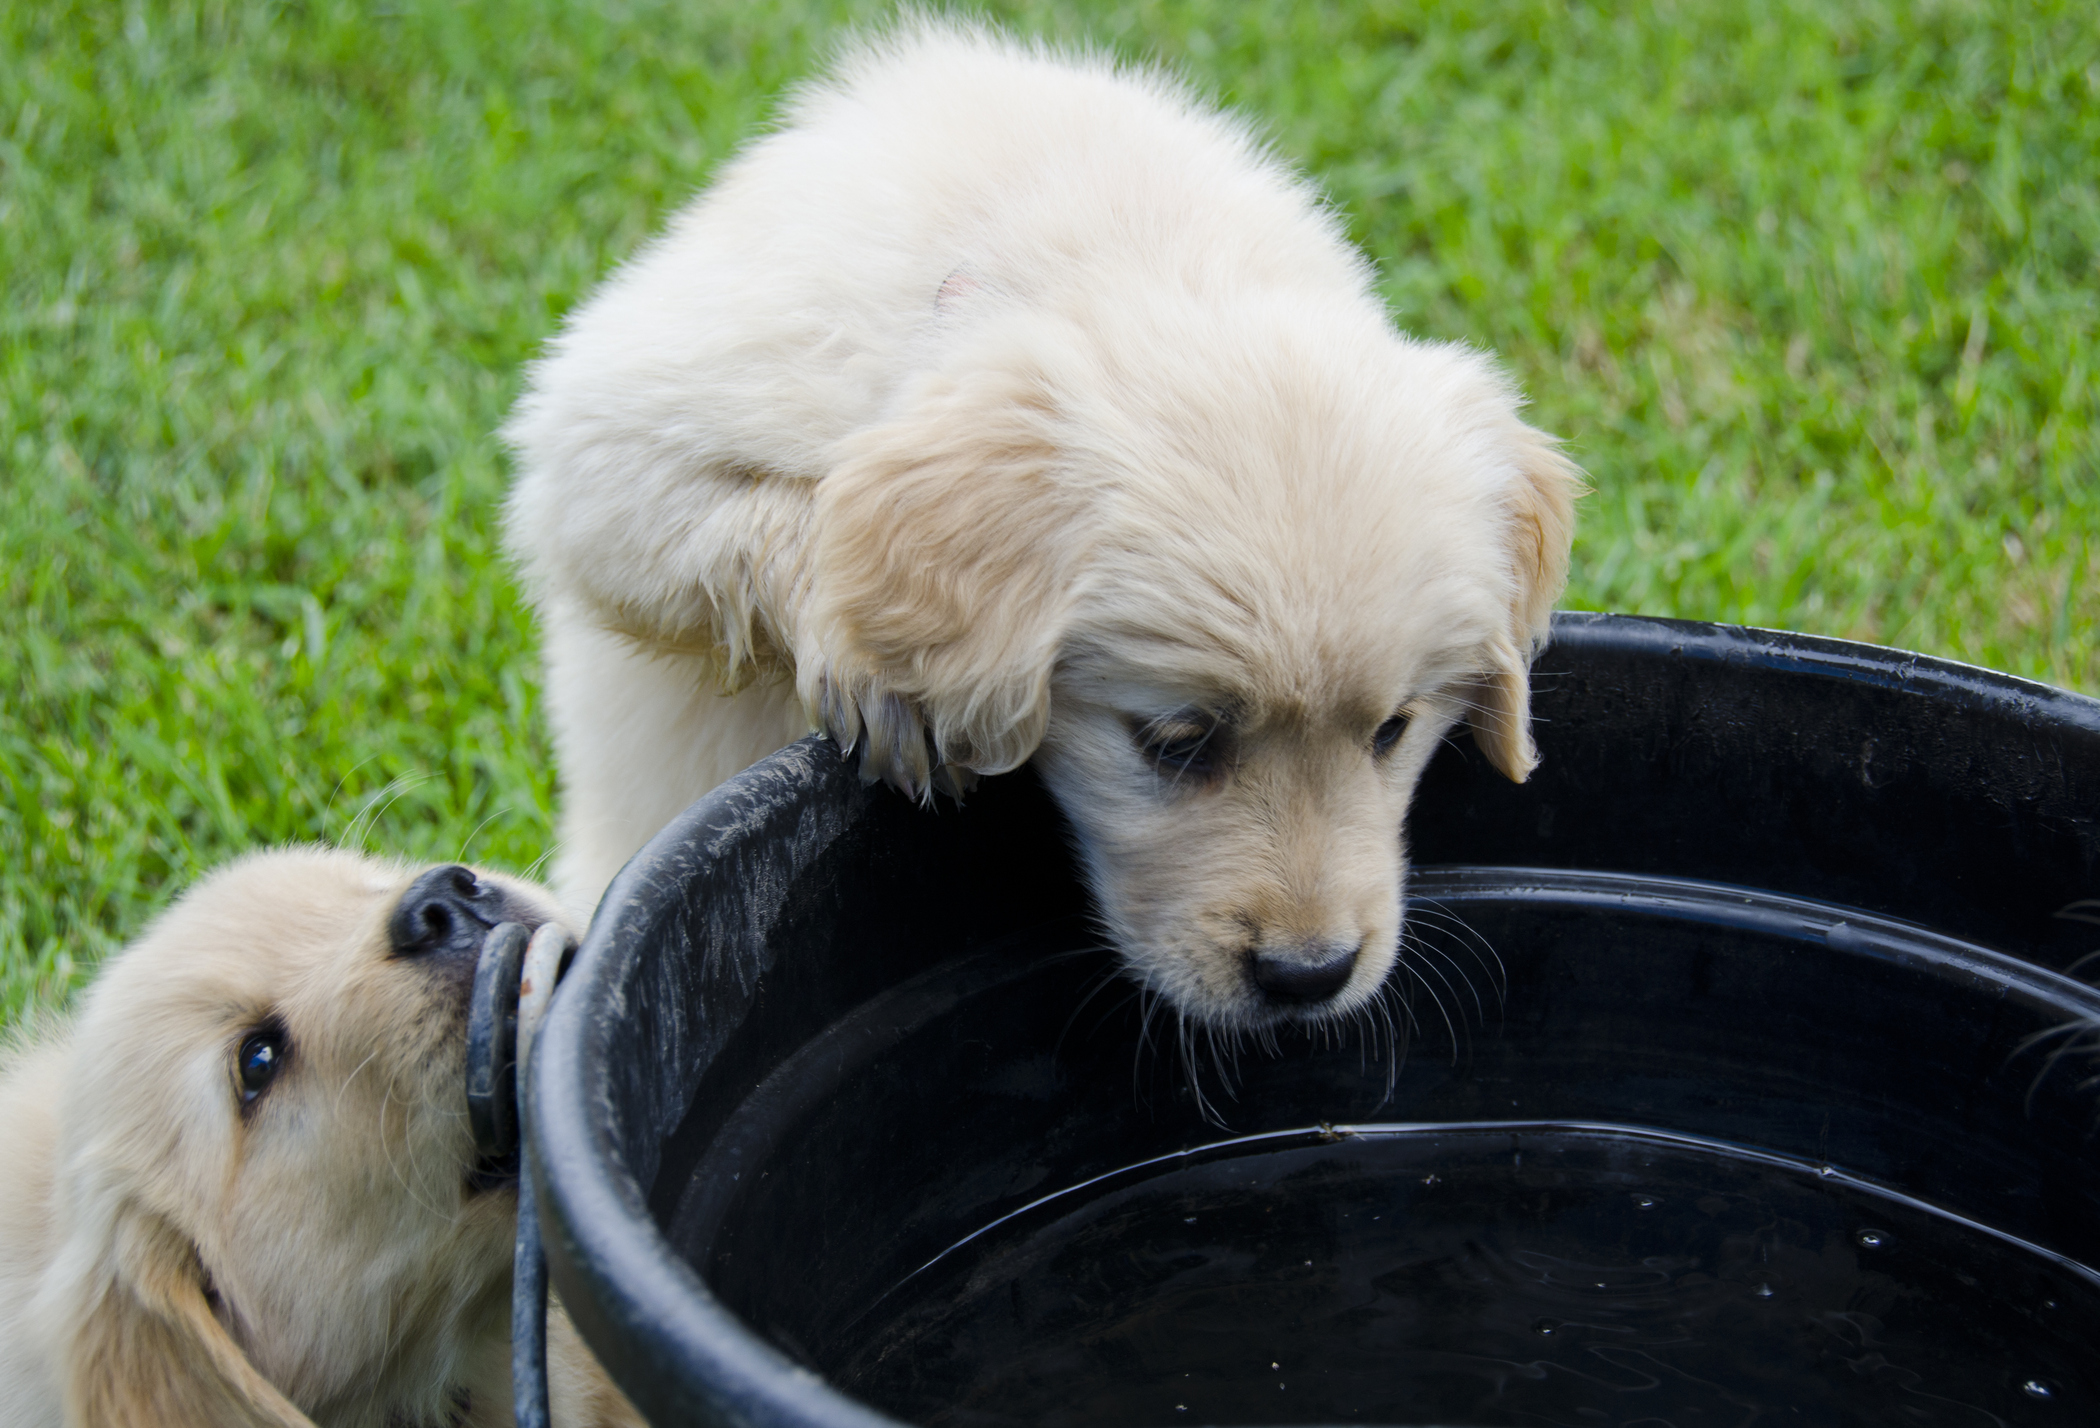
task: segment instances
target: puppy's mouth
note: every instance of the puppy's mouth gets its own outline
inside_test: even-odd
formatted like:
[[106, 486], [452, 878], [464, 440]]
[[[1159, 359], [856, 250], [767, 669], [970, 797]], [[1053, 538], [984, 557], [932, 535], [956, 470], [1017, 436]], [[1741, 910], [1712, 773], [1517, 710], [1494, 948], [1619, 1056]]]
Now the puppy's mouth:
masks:
[[480, 1156], [466, 1174], [464, 1183], [466, 1192], [471, 1199], [503, 1192], [515, 1192], [518, 1186], [522, 1159], [514, 1147], [509, 1154], [496, 1157]]
[[427, 869], [408, 886], [389, 917], [388, 930], [393, 958], [414, 964], [438, 983], [457, 1008], [473, 1147], [463, 1175], [466, 1192], [474, 1197], [516, 1187], [519, 1171], [516, 1103], [517, 1022], [525, 948], [547, 919], [537, 908], [462, 864], [449, 864]]
[[1128, 975], [1173, 1010], [1184, 1023], [1226, 1036], [1295, 1028], [1314, 1029], [1352, 1019], [1377, 997], [1394, 959], [1371, 941], [1353, 938], [1186, 944], [1161, 948], [1124, 949], [1122, 957]]

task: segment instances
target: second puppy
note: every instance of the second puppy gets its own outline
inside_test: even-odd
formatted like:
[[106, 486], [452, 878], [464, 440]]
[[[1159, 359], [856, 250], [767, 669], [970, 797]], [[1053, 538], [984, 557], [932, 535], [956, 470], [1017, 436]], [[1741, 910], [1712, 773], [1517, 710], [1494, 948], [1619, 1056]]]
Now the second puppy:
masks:
[[[489, 928], [505, 920], [537, 927], [555, 914], [534, 886], [455, 865], [419, 872], [342, 852], [302, 848], [248, 857], [206, 878], [103, 969], [71, 1025], [14, 1055], [0, 1086], [0, 1416], [7, 1428], [247, 1428], [321, 1424], [352, 1428], [493, 1428], [510, 1424], [509, 1297], [517, 1204], [513, 1172], [477, 1163], [464, 1100], [464, 1027], [476, 957]], [[640, 1424], [557, 1311], [549, 1317], [555, 1423], [574, 1428]]]

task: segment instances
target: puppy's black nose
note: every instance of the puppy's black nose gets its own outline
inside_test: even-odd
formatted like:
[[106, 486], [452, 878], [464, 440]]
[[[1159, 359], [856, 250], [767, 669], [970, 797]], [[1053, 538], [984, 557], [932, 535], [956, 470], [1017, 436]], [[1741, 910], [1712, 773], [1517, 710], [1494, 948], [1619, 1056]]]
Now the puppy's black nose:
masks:
[[429, 869], [412, 883], [392, 913], [388, 930], [396, 956], [462, 955], [470, 959], [477, 956], [490, 929], [505, 918], [506, 900], [498, 887], [480, 882], [471, 870], [457, 864]]
[[1301, 1005], [1326, 1001], [1340, 991], [1350, 978], [1359, 951], [1356, 947], [1340, 948], [1327, 942], [1258, 952], [1253, 961], [1253, 980], [1269, 1003], [1277, 1005]]

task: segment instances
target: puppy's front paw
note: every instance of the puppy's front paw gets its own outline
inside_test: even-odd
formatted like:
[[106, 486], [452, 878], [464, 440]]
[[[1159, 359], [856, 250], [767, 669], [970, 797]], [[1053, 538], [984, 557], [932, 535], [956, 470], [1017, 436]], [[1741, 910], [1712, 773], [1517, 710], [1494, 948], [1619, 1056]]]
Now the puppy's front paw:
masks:
[[931, 759], [927, 732], [916, 707], [895, 693], [871, 692], [861, 697], [860, 711], [863, 730], [860, 776], [865, 784], [879, 779], [917, 803], [931, 802]]
[[849, 691], [842, 681], [827, 673], [817, 676], [813, 715], [820, 728], [850, 757], [857, 749], [860, 756], [859, 775], [864, 784], [879, 780], [916, 802], [929, 806], [936, 791], [958, 800], [977, 785], [977, 774], [963, 765], [942, 762], [918, 706], [898, 694], [865, 686]]

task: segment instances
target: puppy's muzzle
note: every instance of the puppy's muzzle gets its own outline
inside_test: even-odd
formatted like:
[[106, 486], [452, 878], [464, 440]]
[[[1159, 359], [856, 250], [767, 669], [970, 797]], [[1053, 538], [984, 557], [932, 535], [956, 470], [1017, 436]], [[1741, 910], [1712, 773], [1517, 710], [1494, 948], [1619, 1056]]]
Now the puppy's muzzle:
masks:
[[391, 943], [395, 956], [471, 961], [479, 956], [491, 929], [511, 919], [508, 899], [500, 888], [480, 880], [469, 867], [446, 865], [428, 870], [415, 880], [397, 904], [388, 924]]
[[1274, 1007], [1311, 1007], [1330, 1000], [1350, 981], [1361, 947], [1340, 947], [1331, 943], [1311, 943], [1303, 946], [1258, 951], [1252, 960], [1251, 977], [1265, 1001]]

